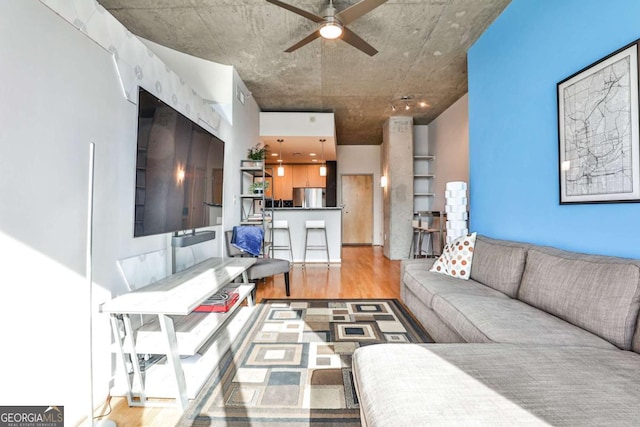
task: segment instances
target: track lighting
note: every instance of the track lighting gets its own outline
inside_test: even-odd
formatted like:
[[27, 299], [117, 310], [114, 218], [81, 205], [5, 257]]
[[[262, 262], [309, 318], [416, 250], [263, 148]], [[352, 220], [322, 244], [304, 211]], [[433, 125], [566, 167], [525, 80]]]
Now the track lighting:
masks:
[[401, 113], [408, 114], [416, 110], [428, 108], [430, 105], [424, 100], [418, 101], [417, 102], [413, 96], [406, 95], [391, 101], [390, 108], [392, 113], [398, 113], [400, 108], [402, 110]]

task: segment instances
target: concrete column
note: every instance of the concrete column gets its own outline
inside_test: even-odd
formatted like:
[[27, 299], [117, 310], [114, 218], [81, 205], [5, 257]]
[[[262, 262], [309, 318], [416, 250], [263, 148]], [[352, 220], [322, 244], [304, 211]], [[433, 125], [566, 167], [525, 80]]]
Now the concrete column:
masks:
[[382, 175], [387, 176], [387, 186], [384, 190], [383, 204], [384, 222], [384, 255], [388, 258], [393, 260], [404, 259], [408, 257], [412, 234], [411, 222], [413, 213], [413, 121], [412, 117], [391, 117], [385, 123], [383, 130], [383, 138], [381, 162]]

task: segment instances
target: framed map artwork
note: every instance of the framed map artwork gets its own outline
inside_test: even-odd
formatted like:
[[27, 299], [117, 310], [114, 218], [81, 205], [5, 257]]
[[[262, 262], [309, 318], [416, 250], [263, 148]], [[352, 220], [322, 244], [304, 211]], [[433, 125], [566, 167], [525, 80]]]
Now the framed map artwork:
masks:
[[638, 40], [578, 72], [557, 84], [560, 176], [560, 204], [640, 202], [640, 166], [638, 84]]

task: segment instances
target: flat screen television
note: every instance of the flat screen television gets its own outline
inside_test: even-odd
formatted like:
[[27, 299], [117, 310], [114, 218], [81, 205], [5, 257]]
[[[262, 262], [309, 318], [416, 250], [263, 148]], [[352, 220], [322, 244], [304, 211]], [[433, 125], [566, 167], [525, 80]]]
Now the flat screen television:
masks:
[[222, 219], [224, 142], [141, 87], [139, 91], [134, 226], [134, 237], [138, 237], [196, 229], [207, 226], [221, 224]]

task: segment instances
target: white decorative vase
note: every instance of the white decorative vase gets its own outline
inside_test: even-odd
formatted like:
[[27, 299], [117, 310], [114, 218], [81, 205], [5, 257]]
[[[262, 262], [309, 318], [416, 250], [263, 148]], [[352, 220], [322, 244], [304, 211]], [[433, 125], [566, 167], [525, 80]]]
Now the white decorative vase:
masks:
[[447, 244], [452, 242], [468, 233], [467, 193], [467, 183], [462, 181], [455, 181], [446, 183], [445, 192], [445, 211], [447, 215], [446, 230], [446, 238]]

